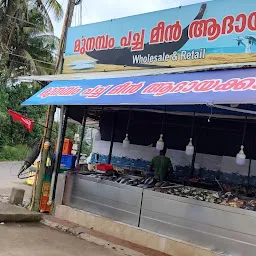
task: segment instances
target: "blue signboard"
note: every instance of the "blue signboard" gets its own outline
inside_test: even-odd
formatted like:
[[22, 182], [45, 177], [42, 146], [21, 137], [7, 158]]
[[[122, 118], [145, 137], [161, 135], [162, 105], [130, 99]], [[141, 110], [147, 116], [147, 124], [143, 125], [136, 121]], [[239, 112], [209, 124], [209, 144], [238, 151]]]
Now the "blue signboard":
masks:
[[214, 64], [250, 62], [255, 61], [256, 45], [256, 1], [252, 0], [217, 0], [203, 3], [139, 15], [92, 24], [69, 28], [65, 54], [64, 73], [102, 71], [126, 70], [130, 69], [153, 68], [187, 66], [200, 66]]
[[186, 104], [190, 105], [197, 104], [203, 104], [248, 103], [256, 103], [256, 68], [250, 69], [228, 70], [189, 73], [148, 76], [144, 76], [121, 78], [85, 80], [69, 81], [54, 81], [23, 103], [23, 105], [175, 105]]

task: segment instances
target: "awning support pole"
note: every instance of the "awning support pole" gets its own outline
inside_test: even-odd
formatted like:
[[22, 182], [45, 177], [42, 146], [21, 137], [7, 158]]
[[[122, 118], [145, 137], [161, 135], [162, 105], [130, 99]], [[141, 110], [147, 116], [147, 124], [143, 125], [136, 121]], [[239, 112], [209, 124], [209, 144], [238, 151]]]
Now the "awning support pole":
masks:
[[82, 123], [82, 127], [80, 135], [80, 140], [79, 142], [77, 154], [76, 167], [78, 166], [80, 161], [82, 148], [85, 131], [85, 128], [87, 116], [87, 109], [85, 109], [84, 112]]
[[108, 164], [112, 163], [111, 162], [113, 148], [115, 135], [116, 126], [117, 118], [117, 114], [115, 111], [112, 125], [111, 140], [109, 152], [108, 159]]
[[60, 170], [60, 166], [61, 160], [63, 147], [66, 130], [67, 125], [68, 113], [68, 108], [64, 106], [61, 107], [60, 119], [58, 135], [58, 138], [56, 150], [56, 155], [54, 167], [51, 179], [51, 185], [50, 190], [49, 199], [47, 203], [49, 205], [51, 205], [53, 201], [53, 196], [56, 178], [59, 168]]
[[51, 138], [52, 128], [54, 120], [54, 115], [56, 108], [56, 106], [50, 106], [48, 111], [48, 118], [47, 122], [48, 124], [46, 129], [45, 130], [45, 134], [44, 143], [42, 148], [40, 165], [40, 169], [38, 173], [37, 182], [35, 190], [35, 198], [33, 208], [34, 211], [39, 211], [40, 201], [42, 192], [42, 188], [46, 170], [46, 164], [49, 152], [49, 147], [47, 147], [45, 143], [48, 142], [50, 142]]
[[248, 171], [247, 184], [247, 193], [250, 187], [250, 180], [251, 170], [252, 156], [253, 152], [254, 140], [254, 134], [252, 133], [250, 133], [252, 138], [250, 141], [250, 154], [249, 167]]

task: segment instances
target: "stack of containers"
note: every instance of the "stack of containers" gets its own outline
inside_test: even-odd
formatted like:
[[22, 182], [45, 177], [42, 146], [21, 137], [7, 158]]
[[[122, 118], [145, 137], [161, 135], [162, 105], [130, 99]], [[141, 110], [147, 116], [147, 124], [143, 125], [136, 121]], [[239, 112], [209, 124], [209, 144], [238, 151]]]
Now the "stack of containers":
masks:
[[61, 163], [61, 167], [60, 172], [62, 172], [68, 169], [73, 169], [75, 166], [76, 156], [72, 155], [72, 150], [73, 144], [72, 140], [68, 139], [65, 139], [64, 142], [62, 154]]
[[[65, 139], [64, 141], [62, 154], [61, 161], [61, 166], [59, 172], [59, 173], [63, 173], [64, 171], [69, 170], [75, 167], [76, 156], [75, 156], [71, 154], [72, 150], [73, 144], [72, 140], [68, 139]], [[40, 212], [44, 212], [48, 213], [51, 212], [52, 206], [53, 205], [48, 205], [51, 183], [51, 173], [46, 172], [43, 184], [41, 200], [40, 198]], [[50, 164], [48, 160], [47, 166], [51, 166], [51, 162]]]

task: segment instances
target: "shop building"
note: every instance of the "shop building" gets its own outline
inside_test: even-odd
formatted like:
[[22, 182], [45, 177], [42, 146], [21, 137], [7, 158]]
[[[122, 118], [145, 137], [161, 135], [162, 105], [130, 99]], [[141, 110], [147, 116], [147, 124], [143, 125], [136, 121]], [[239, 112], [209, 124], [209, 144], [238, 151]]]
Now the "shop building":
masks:
[[[99, 120], [100, 129], [95, 139], [90, 164], [96, 167], [91, 171], [83, 171], [79, 169], [65, 174], [65, 187], [59, 203], [69, 207], [82, 210], [161, 235], [198, 245], [219, 252], [242, 255], [255, 255], [256, 229], [256, 205], [255, 132], [256, 74], [253, 34], [256, 29], [256, 6], [247, 0], [243, 7], [235, 1], [230, 6], [230, 1], [222, 1], [222, 11], [218, 7], [218, 1], [163, 11], [162, 16], [165, 22], [159, 21], [159, 12], [70, 29], [63, 72], [72, 74], [49, 77], [29, 77], [33, 79], [54, 81], [26, 101], [23, 105], [52, 105], [65, 106], [68, 116], [80, 122], [86, 117]], [[157, 186], [152, 181], [149, 171], [151, 160], [163, 147], [163, 142], [173, 166], [173, 171], [170, 180]], [[103, 175], [97, 171], [98, 164], [110, 164], [115, 168], [111, 175]], [[156, 249], [174, 255], [183, 255], [176, 252], [152, 245], [152, 249]], [[104, 37], [97, 37], [92, 31], [97, 29], [97, 36], [103, 31]], [[200, 24], [206, 25], [206, 30], [200, 30]], [[117, 31], [115, 36], [111, 37], [110, 31]], [[144, 28], [141, 23], [151, 20]], [[126, 26], [132, 28], [121, 34]], [[176, 20], [170, 16], [172, 12], [177, 16]], [[137, 21], [136, 25], [128, 21], [132, 19]], [[107, 44], [99, 44], [104, 39]], [[125, 24], [121, 30], [120, 23]]]

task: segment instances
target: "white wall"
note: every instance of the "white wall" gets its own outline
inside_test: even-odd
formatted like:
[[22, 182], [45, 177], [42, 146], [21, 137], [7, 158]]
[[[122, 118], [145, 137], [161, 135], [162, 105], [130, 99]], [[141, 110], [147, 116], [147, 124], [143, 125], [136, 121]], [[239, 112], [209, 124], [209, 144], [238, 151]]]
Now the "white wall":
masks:
[[[214, 171], [220, 171], [228, 173], [237, 173], [241, 175], [247, 176], [248, 172], [249, 164], [249, 160], [247, 160], [244, 166], [237, 165], [235, 161], [235, 157], [221, 156], [202, 154], [199, 153], [196, 155], [195, 168], [203, 168]], [[112, 155], [118, 157], [124, 157], [132, 159], [142, 159], [146, 161], [151, 161], [153, 157], [159, 154], [155, 148], [156, 147], [148, 146], [133, 145], [131, 144], [129, 149], [124, 149], [121, 143], [114, 143]], [[166, 154], [171, 160], [174, 166], [187, 166], [191, 165], [192, 160], [192, 156], [187, 156], [184, 151], [168, 149]], [[93, 153], [97, 153], [103, 155], [108, 155], [109, 153], [110, 142], [102, 141], [95, 141], [93, 147]], [[251, 176], [256, 176], [256, 161], [253, 159], [251, 167]]]

